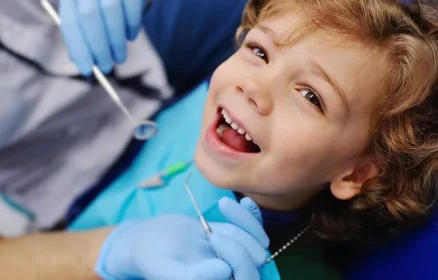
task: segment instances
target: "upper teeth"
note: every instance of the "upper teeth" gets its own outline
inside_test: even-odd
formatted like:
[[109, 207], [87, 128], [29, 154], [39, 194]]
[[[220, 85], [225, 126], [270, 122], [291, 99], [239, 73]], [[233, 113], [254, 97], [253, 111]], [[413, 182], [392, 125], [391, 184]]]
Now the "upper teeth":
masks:
[[232, 121], [228, 114], [225, 110], [226, 109], [222, 109], [222, 112], [221, 112], [225, 120], [231, 127], [232, 128], [238, 132], [239, 134], [244, 135], [245, 135], [245, 139], [249, 141], [252, 141], [252, 137], [241, 127], [236, 123]]

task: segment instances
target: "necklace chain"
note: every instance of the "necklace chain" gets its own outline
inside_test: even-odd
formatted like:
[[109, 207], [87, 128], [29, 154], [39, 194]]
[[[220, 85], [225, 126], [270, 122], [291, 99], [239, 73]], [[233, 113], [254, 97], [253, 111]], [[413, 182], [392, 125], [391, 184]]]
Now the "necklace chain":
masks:
[[291, 239], [283, 246], [277, 251], [276, 252], [266, 259], [265, 263], [269, 263], [271, 261], [275, 258], [290, 246], [306, 232], [309, 228], [309, 226], [306, 226], [306, 227]]

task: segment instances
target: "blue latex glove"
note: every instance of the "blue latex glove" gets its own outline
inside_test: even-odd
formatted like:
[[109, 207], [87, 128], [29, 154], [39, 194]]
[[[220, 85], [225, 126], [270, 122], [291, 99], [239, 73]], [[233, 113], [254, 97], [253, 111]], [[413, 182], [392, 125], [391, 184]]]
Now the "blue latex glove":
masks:
[[[258, 269], [263, 265], [266, 258], [266, 249], [269, 244], [269, 240], [259, 221], [260, 211], [252, 200], [244, 199], [240, 204], [228, 198], [224, 198], [219, 201], [219, 207], [223, 215], [228, 219], [230, 223], [210, 223], [213, 233], [209, 242], [206, 237], [198, 219], [182, 215], [161, 215], [145, 221], [134, 221], [126, 222], [114, 230], [105, 242], [96, 265], [96, 272], [106, 280], [119, 279], [177, 280], [229, 280], [232, 272], [236, 280], [256, 280], [261, 278]], [[223, 259], [218, 259], [212, 245]]]
[[134, 40], [138, 34], [142, 24], [142, 16], [147, 0], [60, 0], [59, 12], [61, 20], [61, 30], [68, 49], [70, 58], [77, 66], [79, 70], [83, 75], [88, 76], [92, 74], [92, 67], [95, 62], [102, 72], [107, 73], [112, 70], [114, 63], [121, 63], [126, 60], [127, 52], [126, 40]]

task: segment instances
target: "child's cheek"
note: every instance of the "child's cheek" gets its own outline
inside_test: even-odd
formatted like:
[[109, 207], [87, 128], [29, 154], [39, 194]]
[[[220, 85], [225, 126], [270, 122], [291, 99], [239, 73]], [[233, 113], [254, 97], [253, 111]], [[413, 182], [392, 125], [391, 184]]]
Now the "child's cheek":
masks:
[[212, 93], [222, 89], [227, 87], [230, 83], [229, 74], [228, 72], [228, 68], [227, 61], [223, 63], [215, 70], [215, 71], [212, 76], [210, 87], [212, 89]]

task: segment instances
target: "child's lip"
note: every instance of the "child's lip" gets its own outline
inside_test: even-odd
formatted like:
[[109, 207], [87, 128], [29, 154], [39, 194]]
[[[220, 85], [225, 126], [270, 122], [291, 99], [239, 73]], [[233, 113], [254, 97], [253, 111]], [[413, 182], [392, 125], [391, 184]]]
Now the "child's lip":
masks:
[[222, 118], [222, 114], [217, 110], [214, 121], [210, 125], [207, 130], [205, 136], [205, 140], [208, 147], [216, 154], [230, 158], [236, 159], [240, 159], [252, 157], [258, 154], [256, 153], [248, 153], [237, 151], [224, 144], [219, 138], [216, 132], [216, 130], [218, 123]]

